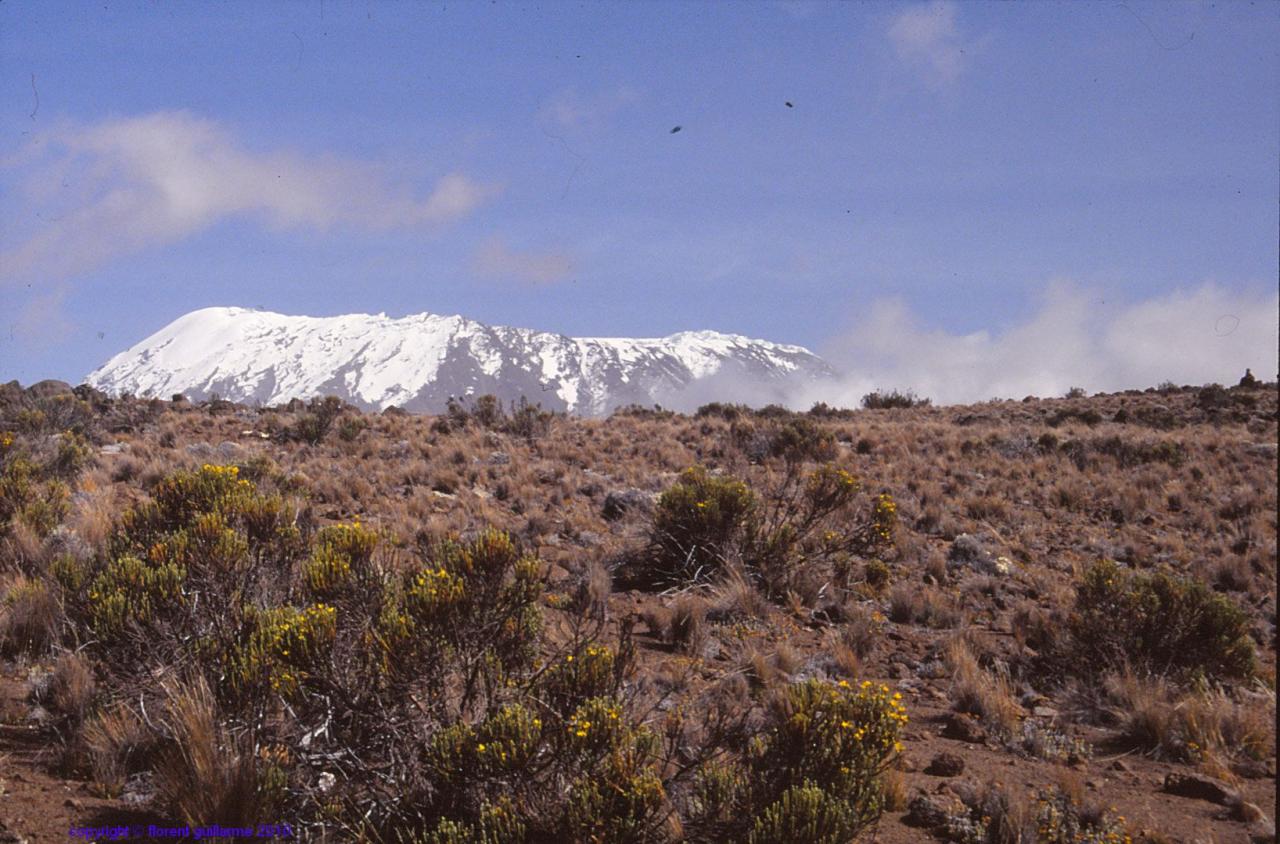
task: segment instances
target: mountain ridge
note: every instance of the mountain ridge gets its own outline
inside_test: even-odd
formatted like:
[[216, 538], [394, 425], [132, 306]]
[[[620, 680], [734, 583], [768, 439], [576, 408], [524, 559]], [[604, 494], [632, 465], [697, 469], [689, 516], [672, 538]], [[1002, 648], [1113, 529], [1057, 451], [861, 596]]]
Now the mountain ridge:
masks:
[[331, 394], [369, 411], [395, 406], [418, 412], [440, 412], [449, 398], [491, 393], [509, 401], [524, 396], [549, 408], [589, 416], [603, 415], [626, 404], [657, 404], [687, 410], [707, 400], [782, 401], [800, 385], [835, 375], [830, 366], [806, 348], [712, 331], [686, 331], [658, 338], [574, 337], [532, 329], [489, 325], [457, 315], [415, 314], [397, 318], [381, 314], [352, 314], [330, 317], [293, 316], [240, 307], [211, 307], [188, 312], [86, 375], [86, 382], [109, 393], [161, 397], [182, 393], [195, 400], [217, 395], [235, 401], [268, 405]]

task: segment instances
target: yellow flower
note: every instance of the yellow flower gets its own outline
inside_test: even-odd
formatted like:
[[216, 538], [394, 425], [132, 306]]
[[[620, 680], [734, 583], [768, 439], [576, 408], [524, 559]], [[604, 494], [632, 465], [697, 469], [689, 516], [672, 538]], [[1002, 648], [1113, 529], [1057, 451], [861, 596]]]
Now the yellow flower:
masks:
[[486, 749], [486, 745], [483, 743], [479, 743], [477, 746], [477, 751], [480, 753], [484, 753]]

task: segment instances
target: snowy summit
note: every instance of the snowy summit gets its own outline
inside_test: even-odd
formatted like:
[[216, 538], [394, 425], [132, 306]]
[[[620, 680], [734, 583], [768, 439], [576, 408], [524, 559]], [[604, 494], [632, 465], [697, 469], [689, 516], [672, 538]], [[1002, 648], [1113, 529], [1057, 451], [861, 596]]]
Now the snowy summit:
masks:
[[490, 326], [462, 317], [424, 313], [401, 318], [360, 314], [331, 317], [292, 316], [235, 307], [215, 307], [190, 312], [88, 374], [86, 382], [109, 393], [167, 398], [180, 392], [197, 401], [216, 394], [232, 401], [270, 405], [331, 394], [367, 410], [397, 406], [416, 412], [440, 412], [449, 398], [492, 394], [509, 401], [523, 396], [548, 408], [584, 415], [602, 415], [628, 403], [690, 409], [708, 401], [782, 402], [796, 387], [834, 374], [825, 362], [804, 348], [709, 331], [684, 332], [661, 338], [575, 338], [530, 329]]

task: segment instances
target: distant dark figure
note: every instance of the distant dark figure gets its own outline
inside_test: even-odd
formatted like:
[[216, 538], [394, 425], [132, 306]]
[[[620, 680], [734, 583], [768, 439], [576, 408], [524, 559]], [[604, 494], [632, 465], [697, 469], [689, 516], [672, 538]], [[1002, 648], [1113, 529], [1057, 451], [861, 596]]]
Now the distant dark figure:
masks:
[[794, 108], [793, 103], [789, 101], [786, 101], [784, 105], [788, 108]]
[[670, 134], [674, 134], [679, 132], [682, 130], [682, 126], [676, 125], [678, 126], [676, 126], [670, 130]]
[[1260, 383], [1252, 373], [1250, 368], [1246, 368], [1246, 371], [1244, 375], [1240, 380], [1238, 386], [1242, 388], [1256, 388]]

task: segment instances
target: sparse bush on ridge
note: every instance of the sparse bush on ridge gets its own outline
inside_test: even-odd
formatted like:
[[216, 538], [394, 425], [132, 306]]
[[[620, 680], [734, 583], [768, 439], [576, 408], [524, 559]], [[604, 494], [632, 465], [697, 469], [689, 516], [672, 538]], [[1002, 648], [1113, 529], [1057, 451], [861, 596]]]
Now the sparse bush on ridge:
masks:
[[931, 400], [926, 397], [920, 397], [911, 391], [901, 391], [894, 389], [889, 391], [879, 390], [864, 395], [861, 400], [861, 406], [865, 409], [881, 409], [926, 407], [931, 405]]

